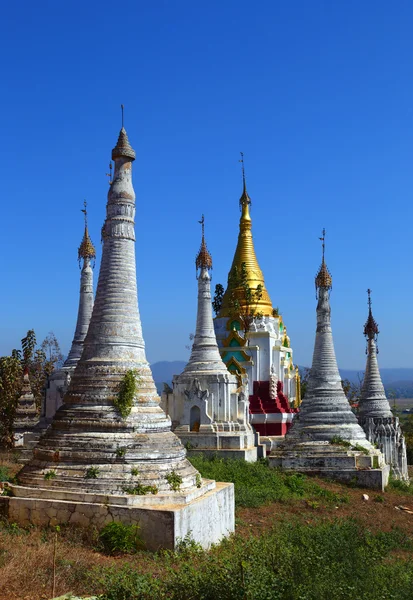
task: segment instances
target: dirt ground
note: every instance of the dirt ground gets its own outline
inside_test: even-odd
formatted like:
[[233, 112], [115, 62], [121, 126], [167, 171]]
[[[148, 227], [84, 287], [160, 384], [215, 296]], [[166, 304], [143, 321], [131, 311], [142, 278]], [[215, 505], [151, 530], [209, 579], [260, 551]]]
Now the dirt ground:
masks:
[[[95, 550], [96, 538], [92, 532], [64, 528], [57, 534], [52, 530], [46, 530], [34, 527], [28, 530], [21, 530], [17, 527], [0, 528], [0, 600], [46, 600], [52, 597], [54, 543], [57, 535], [56, 554], [56, 582], [55, 597], [71, 591], [83, 595], [99, 592], [99, 586], [89, 573], [93, 567], [118, 565], [128, 563], [141, 572], [162, 573], [162, 560], [144, 552], [125, 557], [108, 557]], [[276, 503], [252, 509], [240, 508], [236, 514], [236, 532], [245, 535], [257, 535], [272, 528], [276, 522], [295, 519], [310, 523], [316, 520], [329, 520], [338, 517], [352, 517], [358, 519], [370, 530], [387, 530], [396, 527], [413, 537], [413, 496], [393, 491], [383, 493], [317, 480], [320, 486], [347, 496], [349, 501], [336, 506], [302, 500], [297, 500], [286, 503]], [[20, 467], [11, 456], [0, 455], [0, 464], [7, 464], [15, 473]], [[363, 500], [363, 494], [368, 494], [369, 500]], [[411, 510], [411, 514], [400, 506]]]

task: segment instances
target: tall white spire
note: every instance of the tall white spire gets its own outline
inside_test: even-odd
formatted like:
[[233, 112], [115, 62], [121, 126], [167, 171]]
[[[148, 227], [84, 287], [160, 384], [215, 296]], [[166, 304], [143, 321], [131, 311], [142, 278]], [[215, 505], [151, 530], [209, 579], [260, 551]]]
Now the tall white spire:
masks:
[[218, 347], [213, 323], [210, 282], [211, 282], [210, 272], [212, 268], [212, 258], [206, 246], [204, 231], [204, 216], [203, 214], [200, 222], [202, 226], [202, 240], [200, 249], [196, 259], [196, 264], [198, 284], [198, 299], [196, 329], [191, 353], [189, 361], [186, 366], [183, 373], [187, 374], [213, 371], [217, 373], [223, 373], [228, 374], [228, 370], [221, 357]]
[[377, 445], [383, 453], [386, 463], [390, 465], [394, 478], [408, 480], [406, 446], [398, 418], [393, 416], [381, 379], [377, 358], [378, 351], [377, 346], [378, 326], [372, 314], [371, 301], [371, 290], [367, 289], [369, 312], [364, 328], [364, 333], [367, 343], [367, 357], [365, 373], [359, 403], [359, 411], [358, 416], [360, 424], [363, 428], [369, 441]]
[[317, 308], [317, 324], [312, 366], [309, 377], [305, 396], [300, 408], [299, 418], [295, 420], [291, 429], [291, 435], [308, 435], [311, 440], [328, 441], [335, 437], [366, 443], [366, 437], [355, 416], [344, 393], [335, 354], [331, 325], [331, 311], [329, 299], [332, 282], [332, 278], [324, 259], [325, 237], [325, 229], [323, 235], [321, 239], [323, 243], [322, 263], [315, 280], [318, 301]]
[[[56, 476], [51, 483], [52, 487], [75, 489], [86, 491], [100, 490], [110, 493], [124, 493], [124, 487], [131, 475], [131, 468], [139, 468], [141, 485], [156, 486], [160, 494], [171, 491], [164, 474], [173, 471], [182, 478], [182, 489], [196, 489], [197, 472], [185, 458], [186, 453], [178, 438], [171, 431], [171, 422], [159, 406], [159, 399], [146, 357], [137, 299], [135, 251], [135, 195], [132, 183], [132, 163], [136, 155], [129, 142], [126, 130], [122, 127], [112, 155], [115, 165], [113, 180], [109, 189], [103, 237], [103, 249], [95, 302], [81, 357], [74, 372], [62, 406], [57, 412], [51, 426], [35, 450], [34, 457], [21, 474], [21, 479], [25, 484], [42, 486], [43, 482], [43, 469], [48, 465], [56, 471]], [[126, 376], [130, 384], [135, 382], [130, 405], [125, 414], [120, 411], [118, 401]], [[87, 465], [97, 465], [99, 477], [87, 478]], [[114, 468], [119, 447], [123, 448], [121, 468]], [[60, 448], [58, 461], [56, 459], [56, 448]]]
[[62, 368], [74, 368], [81, 357], [84, 342], [88, 329], [93, 309], [94, 298], [93, 293], [93, 271], [91, 262], [96, 258], [96, 251], [90, 239], [88, 231], [87, 214], [87, 204], [85, 200], [82, 212], [84, 213], [85, 225], [84, 235], [78, 251], [79, 264], [83, 261], [81, 272], [78, 314], [76, 327], [72, 345], [67, 358]]

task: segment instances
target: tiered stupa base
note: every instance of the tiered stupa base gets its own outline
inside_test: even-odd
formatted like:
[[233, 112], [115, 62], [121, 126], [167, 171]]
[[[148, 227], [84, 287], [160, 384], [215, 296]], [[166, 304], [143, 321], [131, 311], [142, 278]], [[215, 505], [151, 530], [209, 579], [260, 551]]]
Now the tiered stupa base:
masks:
[[[269, 458], [269, 467], [281, 468], [286, 471], [293, 471], [311, 475], [325, 477], [348, 483], [353, 483], [359, 486], [384, 490], [388, 482], [390, 471], [390, 466], [382, 464], [383, 458], [379, 451], [366, 449], [367, 454], [360, 450], [354, 450], [326, 442], [305, 442], [294, 444], [290, 442], [285, 448], [281, 443], [272, 452]], [[353, 444], [361, 446], [360, 440]]]
[[175, 549], [180, 539], [189, 536], [205, 548], [220, 541], [234, 531], [234, 484], [202, 480], [201, 487], [188, 491], [146, 496], [139, 496], [94, 494], [72, 490], [47, 487], [48, 481], [43, 482], [44, 488], [25, 487], [14, 485], [10, 486], [12, 496], [0, 498], [0, 513], [21, 526], [35, 525], [43, 527], [67, 524], [85, 527], [94, 526], [101, 530], [107, 523], [116, 522], [139, 526], [139, 534], [148, 550], [157, 550], [161, 548]]

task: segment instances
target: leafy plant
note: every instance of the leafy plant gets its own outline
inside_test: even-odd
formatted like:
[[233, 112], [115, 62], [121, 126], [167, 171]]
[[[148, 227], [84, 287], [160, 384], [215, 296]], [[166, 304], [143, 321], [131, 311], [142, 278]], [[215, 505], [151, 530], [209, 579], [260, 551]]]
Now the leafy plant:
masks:
[[125, 456], [126, 452], [126, 447], [122, 447], [118, 446], [115, 453], [118, 458], [121, 458]]
[[212, 306], [216, 316], [217, 316], [221, 309], [222, 305], [222, 303], [225, 291], [224, 288], [222, 284], [218, 283], [217, 285], [216, 283], [214, 297], [212, 302]]
[[202, 484], [202, 478], [200, 474], [198, 472], [196, 475], [196, 486], [197, 488], [201, 488]]
[[347, 448], [351, 448], [352, 444], [348, 441], [339, 436], [333, 436], [330, 441], [330, 444], [342, 446]]
[[50, 480], [56, 478], [57, 475], [56, 470], [53, 469], [48, 471], [44, 474], [44, 479], [46, 480]]
[[165, 477], [172, 491], [179, 491], [180, 488], [183, 481], [182, 477], [174, 470], [173, 469], [170, 473], [165, 476]]
[[136, 552], [144, 547], [143, 541], [139, 534], [139, 527], [136, 525], [127, 525], [120, 522], [113, 522], [108, 524], [99, 532], [99, 540], [104, 552], [111, 555], [122, 554], [131, 554]]
[[134, 476], [138, 476], [139, 474], [139, 469], [135, 467], [134, 466], [131, 470], [131, 475]]
[[85, 477], [89, 479], [94, 479], [98, 478], [100, 471], [99, 467], [95, 466], [90, 466], [86, 471]]
[[123, 491], [130, 495], [144, 495], [151, 494], [156, 495], [159, 491], [157, 485], [145, 485], [138, 483], [133, 486], [123, 486]]
[[136, 393], [139, 376], [137, 370], [128, 370], [125, 374], [118, 387], [117, 395], [113, 401], [115, 406], [122, 417], [125, 418], [129, 415], [132, 409], [135, 395]]

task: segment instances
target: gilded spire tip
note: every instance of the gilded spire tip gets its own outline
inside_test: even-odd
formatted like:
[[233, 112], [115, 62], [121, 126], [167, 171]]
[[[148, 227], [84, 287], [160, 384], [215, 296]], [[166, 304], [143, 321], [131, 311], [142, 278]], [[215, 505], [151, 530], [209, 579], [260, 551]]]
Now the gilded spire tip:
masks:
[[198, 222], [202, 227], [202, 238], [201, 245], [200, 249], [196, 258], [196, 269], [199, 270], [203, 269], [212, 270], [212, 258], [207, 248], [205, 240], [204, 231], [204, 226], [205, 222], [204, 215], [202, 215], [202, 219]]
[[116, 160], [118, 158], [125, 157], [134, 160], [136, 156], [135, 152], [131, 146], [124, 126], [124, 106], [122, 103], [121, 107], [122, 121], [122, 126], [119, 135], [117, 143], [115, 147], [112, 151], [112, 160]]
[[239, 161], [241, 164], [242, 169], [243, 189], [242, 195], [239, 201], [240, 208], [243, 213], [246, 212], [245, 209], [247, 207], [251, 204], [251, 200], [248, 194], [246, 184], [245, 168], [244, 157], [244, 153], [240, 151], [241, 158]]
[[96, 258], [96, 251], [91, 240], [89, 236], [88, 230], [87, 211], [87, 203], [84, 199], [84, 208], [80, 210], [84, 215], [84, 235], [81, 243], [78, 249], [78, 257], [79, 263], [82, 258], [94, 259]]
[[372, 307], [371, 296], [371, 289], [367, 289], [368, 298], [368, 302], [369, 312], [367, 320], [364, 327], [364, 334], [367, 340], [374, 339], [376, 342], [379, 332], [378, 326], [372, 314], [372, 310], [371, 305]]
[[322, 262], [319, 271], [316, 276], [315, 281], [316, 290], [323, 288], [330, 290], [332, 289], [332, 277], [329, 271], [325, 262], [325, 245], [326, 231], [323, 227], [322, 235], [319, 239], [322, 243]]

